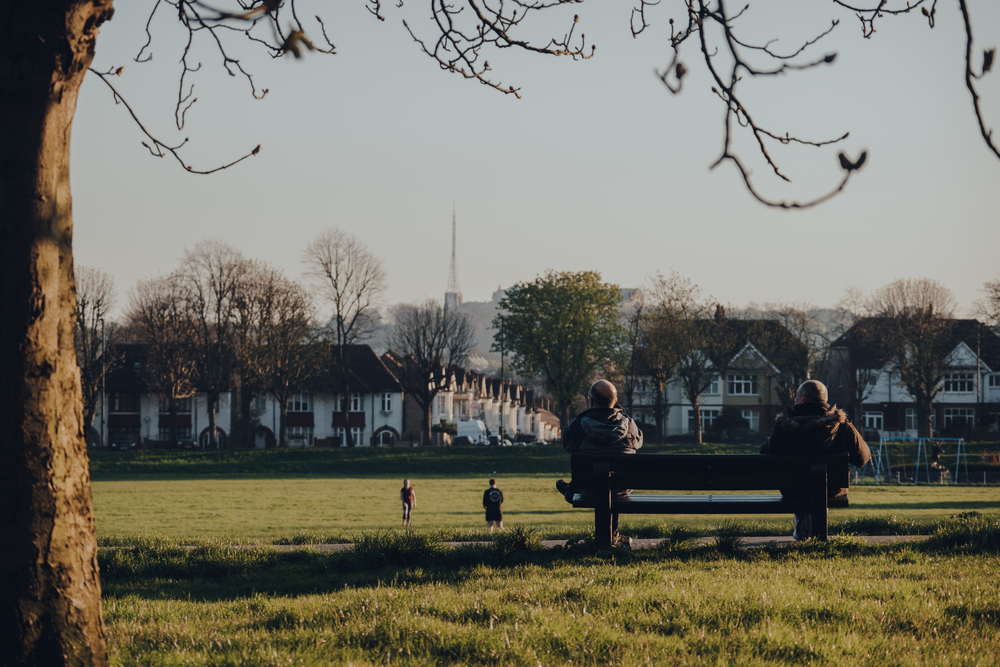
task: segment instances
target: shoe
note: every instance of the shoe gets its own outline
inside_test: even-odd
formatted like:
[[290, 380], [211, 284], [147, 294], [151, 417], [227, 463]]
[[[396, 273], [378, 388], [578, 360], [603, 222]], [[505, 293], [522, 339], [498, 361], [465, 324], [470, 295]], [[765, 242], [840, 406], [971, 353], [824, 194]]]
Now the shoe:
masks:
[[611, 546], [624, 549], [631, 550], [632, 546], [632, 538], [617, 532], [612, 538], [612, 542]]
[[811, 529], [811, 517], [808, 515], [795, 515], [795, 527], [792, 534], [793, 539], [798, 542], [809, 540]]
[[566, 501], [572, 503], [575, 492], [571, 485], [563, 480], [561, 479], [556, 481], [556, 488], [564, 497]]

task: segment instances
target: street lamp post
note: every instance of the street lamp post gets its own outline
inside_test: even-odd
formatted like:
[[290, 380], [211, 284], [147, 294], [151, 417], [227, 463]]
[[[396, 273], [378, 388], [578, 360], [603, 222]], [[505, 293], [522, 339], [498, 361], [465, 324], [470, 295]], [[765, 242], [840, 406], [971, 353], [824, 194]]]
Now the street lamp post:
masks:
[[504, 339], [504, 322], [501, 316], [500, 321], [500, 337], [501, 359], [501, 374], [500, 397], [500, 413], [499, 436], [500, 440], [499, 444], [503, 446], [505, 428], [504, 430], [504, 367], [505, 356]]
[[101, 327], [101, 422], [101, 448], [107, 448], [106, 437], [106, 378], [105, 371], [107, 363], [106, 354], [105, 323], [103, 317], [98, 320]]

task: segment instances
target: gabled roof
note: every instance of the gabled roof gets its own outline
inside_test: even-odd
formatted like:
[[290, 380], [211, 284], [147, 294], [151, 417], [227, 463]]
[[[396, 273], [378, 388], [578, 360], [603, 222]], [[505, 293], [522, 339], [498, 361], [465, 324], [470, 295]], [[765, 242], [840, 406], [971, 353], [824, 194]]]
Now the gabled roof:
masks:
[[114, 352], [122, 354], [122, 361], [114, 370], [107, 374], [105, 381], [105, 392], [110, 393], [142, 393], [147, 391], [147, 385], [143, 378], [143, 371], [146, 360], [146, 350], [143, 344], [121, 344], [116, 346]]
[[[368, 345], [349, 345], [344, 348], [350, 390], [362, 393], [369, 392], [398, 392], [402, 390], [398, 379]], [[315, 384], [313, 391], [323, 391], [338, 392], [342, 383], [344, 369], [340, 366], [337, 346], [331, 346], [329, 356], [327, 370]]]
[[[989, 326], [975, 319], [952, 319], [948, 321], [951, 326], [948, 338], [943, 342], [943, 347], [949, 351], [949, 357], [958, 354], [962, 345], [974, 355], [978, 353], [981, 360], [990, 370], [1000, 369], [1000, 336]], [[881, 368], [890, 361], [892, 350], [886, 349], [883, 336], [879, 332], [880, 318], [865, 318], [858, 322], [832, 344], [833, 348], [847, 348], [859, 367], [864, 368]], [[976, 365], [966, 359], [960, 362], [963, 366]]]

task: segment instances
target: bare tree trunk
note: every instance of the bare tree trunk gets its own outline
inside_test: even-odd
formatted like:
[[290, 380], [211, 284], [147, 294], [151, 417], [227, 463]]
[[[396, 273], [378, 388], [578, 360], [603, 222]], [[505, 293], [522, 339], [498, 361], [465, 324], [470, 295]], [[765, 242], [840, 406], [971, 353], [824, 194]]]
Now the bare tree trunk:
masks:
[[431, 431], [432, 419], [433, 397], [430, 401], [429, 399], [424, 407], [423, 416], [423, 433], [422, 437], [425, 445], [431, 445], [433, 442], [432, 429]]
[[702, 444], [702, 421], [700, 411], [700, 396], [695, 396], [691, 401], [695, 419], [695, 430], [696, 444]]
[[[209, 439], [208, 448], [220, 449], [217, 436], [217, 412], [219, 401], [219, 393], [214, 391], [208, 394], [206, 404], [209, 424], [208, 429]], [[194, 432], [192, 435], [195, 442], [200, 445], [200, 434]]]
[[92, 58], [98, 26], [111, 15], [111, 2], [27, 2], [0, 0], [0, 205], [0, 373], [0, 531], [4, 546], [0, 551], [0, 665], [107, 665], [107, 651], [101, 608], [97, 554], [79, 372], [74, 346], [76, 299], [73, 273], [70, 168], [70, 134], [79, 88]]
[[654, 417], [656, 425], [656, 437], [659, 444], [664, 443], [663, 422], [663, 391], [662, 382], [655, 380], [654, 385], [656, 392], [656, 396], [654, 400]]

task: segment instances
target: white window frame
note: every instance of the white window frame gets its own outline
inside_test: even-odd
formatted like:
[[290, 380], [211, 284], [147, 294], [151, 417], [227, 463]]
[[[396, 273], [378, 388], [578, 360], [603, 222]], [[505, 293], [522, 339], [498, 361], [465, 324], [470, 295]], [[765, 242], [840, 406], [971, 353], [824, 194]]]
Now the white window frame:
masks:
[[364, 403], [363, 396], [359, 393], [351, 393], [351, 403], [350, 412], [364, 412]]
[[727, 380], [727, 390], [729, 395], [734, 396], [749, 396], [758, 395], [759, 391], [758, 382], [758, 376], [754, 374], [743, 374], [729, 373]]
[[756, 410], [742, 410], [741, 415], [748, 423], [751, 429], [759, 432], [759, 421], [760, 413]]
[[392, 393], [383, 393], [380, 395], [381, 401], [381, 412], [392, 412]]
[[714, 396], [719, 395], [720, 391], [720, 380], [719, 376], [715, 376], [709, 384], [707, 388], [703, 393], [705, 395], [709, 395]]
[[311, 395], [307, 392], [291, 394], [288, 399], [286, 412], [307, 413], [312, 411], [312, 404]]
[[961, 419], [962, 427], [975, 422], [975, 410], [972, 408], [944, 408], [944, 428], [948, 429], [954, 426], [956, 419]]
[[[175, 400], [177, 407], [176, 412], [179, 414], [187, 414], [191, 413], [191, 397], [176, 399]], [[169, 414], [169, 407], [170, 399], [162, 396], [159, 401], [159, 412], [162, 414]]]
[[[192, 427], [177, 427], [177, 437], [178, 441], [189, 441], [193, 440]], [[158, 440], [162, 442], [166, 442], [170, 440], [171, 436], [171, 428], [168, 426], [161, 426], [158, 430]]]
[[[700, 408], [702, 429], [703, 432], [708, 431], [716, 419], [720, 416], [721, 410], [712, 408]], [[694, 420], [694, 408], [688, 408], [688, 432], [693, 434], [695, 425]]]
[[1000, 373], [995, 373], [993, 374], [989, 374], [988, 379], [988, 388], [1000, 388]]
[[880, 411], [865, 411], [863, 416], [864, 420], [864, 430], [873, 430], [880, 431], [884, 430], [884, 412]]
[[975, 392], [975, 378], [973, 372], [955, 372], [944, 375], [943, 380], [943, 393], [971, 393]]
[[906, 408], [906, 431], [914, 430], [918, 430], [917, 419], [917, 412], [916, 408]]

